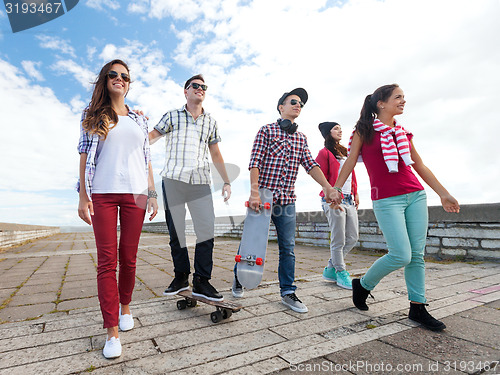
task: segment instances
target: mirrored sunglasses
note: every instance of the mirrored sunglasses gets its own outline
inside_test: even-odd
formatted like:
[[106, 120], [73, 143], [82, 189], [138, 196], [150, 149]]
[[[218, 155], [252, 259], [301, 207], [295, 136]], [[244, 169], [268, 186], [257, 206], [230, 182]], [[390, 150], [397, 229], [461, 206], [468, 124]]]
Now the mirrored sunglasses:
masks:
[[[107, 75], [110, 79], [114, 79], [118, 77], [119, 73], [115, 71], [112, 70], [108, 72]], [[124, 73], [120, 73], [120, 75], [123, 80], [123, 81], [128, 82], [130, 81], [130, 77], [128, 74]]]

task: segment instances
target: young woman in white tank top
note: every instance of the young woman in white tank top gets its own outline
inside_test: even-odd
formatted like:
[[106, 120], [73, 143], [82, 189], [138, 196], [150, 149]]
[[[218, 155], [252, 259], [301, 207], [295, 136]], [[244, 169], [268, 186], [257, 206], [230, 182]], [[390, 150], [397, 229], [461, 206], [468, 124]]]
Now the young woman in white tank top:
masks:
[[[98, 260], [97, 275], [98, 295], [105, 328], [107, 329], [107, 338], [102, 354], [107, 358], [115, 358], [121, 355], [122, 350], [118, 332], [131, 330], [135, 324], [129, 307], [135, 282], [136, 258], [138, 245], [146, 210], [151, 213], [149, 220], [155, 218], [158, 208], [149, 151], [148, 130], [146, 119], [129, 110], [124, 101], [129, 89], [130, 79], [128, 66], [122, 60], [114, 60], [103, 66], [96, 81], [90, 104], [83, 112], [81, 126], [81, 133], [78, 150], [80, 154], [79, 215], [85, 222], [93, 226], [96, 243]], [[119, 219], [120, 229], [119, 245], [117, 239], [117, 225]], [[120, 264], [118, 282], [116, 275], [118, 260]]]

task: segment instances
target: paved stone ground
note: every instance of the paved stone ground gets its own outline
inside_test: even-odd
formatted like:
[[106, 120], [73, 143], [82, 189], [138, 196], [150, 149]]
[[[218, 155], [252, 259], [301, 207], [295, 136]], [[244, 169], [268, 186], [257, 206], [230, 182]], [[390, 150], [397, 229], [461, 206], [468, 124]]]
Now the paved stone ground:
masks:
[[[244, 305], [244, 309], [223, 322], [215, 324], [210, 321], [211, 306], [200, 304], [195, 308], [179, 311], [176, 307], [176, 297], [163, 298], [162, 292], [172, 278], [173, 270], [166, 235], [143, 234], [138, 255], [136, 285], [131, 306], [136, 328], [120, 335], [123, 346], [123, 355], [113, 361], [101, 356], [105, 337], [96, 291], [96, 251], [92, 233], [63, 233], [0, 252], [0, 374], [68, 374], [91, 372], [97, 374], [252, 374], [280, 373], [381, 374], [459, 374], [500, 373], [500, 349], [500, 264], [427, 263], [427, 281], [428, 297], [433, 315], [443, 320], [448, 328], [440, 334], [422, 329], [407, 319], [408, 304], [402, 271], [394, 272], [383, 280], [374, 291], [375, 301], [369, 299], [370, 310], [365, 312], [353, 308], [349, 291], [322, 280], [320, 275], [328, 257], [328, 249], [302, 246], [296, 248], [297, 295], [309, 306], [309, 314], [297, 314], [280, 303], [277, 279], [277, 244], [270, 243], [263, 284], [237, 301]], [[217, 238], [214, 256], [213, 284], [230, 300], [234, 300], [230, 292], [234, 256], [238, 242], [231, 239]], [[352, 252], [347, 258], [351, 274], [362, 274], [377, 257]]]

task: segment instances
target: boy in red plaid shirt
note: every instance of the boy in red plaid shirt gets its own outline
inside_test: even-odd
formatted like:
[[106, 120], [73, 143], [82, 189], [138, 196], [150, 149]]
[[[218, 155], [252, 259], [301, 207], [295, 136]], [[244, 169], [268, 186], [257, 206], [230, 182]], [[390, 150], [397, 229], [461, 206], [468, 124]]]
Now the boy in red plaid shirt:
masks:
[[[259, 130], [253, 145], [249, 167], [250, 172], [251, 192], [249, 200], [249, 207], [257, 211], [262, 203], [259, 194], [259, 188], [267, 188], [273, 192], [273, 199], [272, 220], [276, 228], [279, 247], [279, 265], [278, 272], [282, 302], [291, 309], [297, 312], [305, 313], [309, 310], [298, 298], [295, 293], [296, 288], [294, 284], [295, 270], [295, 257], [294, 253], [296, 222], [295, 201], [295, 184], [300, 164], [304, 167], [307, 173], [322, 186], [327, 200], [330, 201], [334, 191], [323, 174], [319, 166], [315, 161], [308, 147], [306, 135], [297, 131], [295, 120], [300, 114], [302, 108], [308, 100], [308, 93], [302, 88], [297, 88], [289, 92], [284, 93], [278, 102], [277, 108], [281, 118], [276, 122], [264, 126]], [[243, 297], [243, 289], [237, 280], [235, 266], [235, 277], [232, 290], [234, 297]]]

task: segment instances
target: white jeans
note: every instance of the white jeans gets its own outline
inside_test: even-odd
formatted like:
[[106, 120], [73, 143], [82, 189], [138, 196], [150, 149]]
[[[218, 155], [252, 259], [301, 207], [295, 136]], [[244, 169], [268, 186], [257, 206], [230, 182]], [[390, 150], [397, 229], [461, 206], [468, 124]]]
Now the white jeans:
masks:
[[344, 199], [341, 205], [343, 212], [339, 209], [332, 209], [322, 198], [322, 208], [326, 215], [329, 225], [331, 234], [330, 237], [330, 246], [331, 256], [328, 262], [328, 267], [333, 268], [337, 271], [342, 271], [346, 269], [346, 266], [344, 260], [345, 255], [349, 253], [355, 245], [358, 239], [359, 234], [358, 225], [358, 219], [357, 210], [351, 199]]

